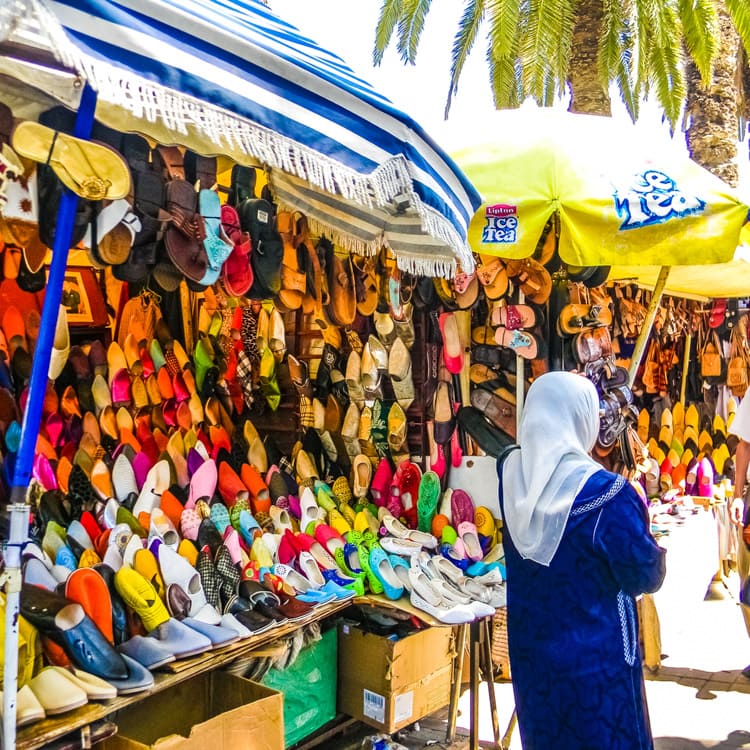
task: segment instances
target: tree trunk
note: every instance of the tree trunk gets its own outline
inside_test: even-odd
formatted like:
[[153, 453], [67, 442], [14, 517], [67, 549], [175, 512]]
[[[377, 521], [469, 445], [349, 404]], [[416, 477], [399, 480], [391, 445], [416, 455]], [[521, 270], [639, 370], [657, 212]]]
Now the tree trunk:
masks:
[[602, 84], [599, 74], [598, 57], [598, 45], [602, 32], [603, 10], [602, 0], [581, 0], [577, 3], [568, 78], [571, 95], [569, 111], [576, 113], [606, 115], [611, 117], [611, 104], [608, 91]]
[[708, 88], [704, 87], [694, 64], [688, 59], [686, 70], [688, 84], [686, 105], [689, 122], [686, 135], [687, 146], [692, 159], [735, 188], [738, 183], [737, 153], [739, 104], [737, 76], [740, 50], [739, 38], [725, 7], [719, 3], [720, 47], [715, 61], [713, 77]]

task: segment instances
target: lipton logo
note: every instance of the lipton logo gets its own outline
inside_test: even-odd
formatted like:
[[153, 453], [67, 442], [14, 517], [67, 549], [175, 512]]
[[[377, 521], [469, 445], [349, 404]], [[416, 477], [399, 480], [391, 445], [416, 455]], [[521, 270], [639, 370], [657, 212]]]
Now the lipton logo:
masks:
[[495, 243], [512, 244], [517, 241], [517, 229], [518, 225], [517, 206], [506, 204], [496, 204], [485, 207], [485, 225], [482, 231], [482, 243]]
[[517, 214], [517, 206], [506, 204], [497, 204], [490, 206], [486, 206], [485, 213], [487, 217], [498, 217], [513, 216]]

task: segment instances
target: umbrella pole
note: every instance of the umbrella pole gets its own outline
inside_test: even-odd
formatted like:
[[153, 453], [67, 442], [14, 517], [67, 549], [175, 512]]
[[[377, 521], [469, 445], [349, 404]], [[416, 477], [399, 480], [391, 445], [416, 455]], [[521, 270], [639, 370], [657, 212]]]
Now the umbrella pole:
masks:
[[692, 343], [692, 333], [688, 332], [686, 336], [683, 363], [681, 384], [680, 391], [680, 401], [684, 406], [686, 398], [686, 386], [690, 361], [690, 355]]
[[[525, 360], [520, 354], [516, 354], [516, 436], [520, 437], [520, 428], [525, 396]], [[518, 304], [524, 304], [525, 300], [525, 295], [519, 288], [518, 297], [519, 300]]]
[[[30, 483], [54, 337], [61, 298], [78, 197], [68, 189], [64, 189], [58, 210], [52, 258], [42, 311], [39, 336], [34, 354], [26, 407], [23, 417], [20, 443], [16, 461], [8, 510], [10, 517], [9, 538], [4, 550], [5, 565], [6, 629], [4, 649], [3, 706], [3, 750], [12, 750], [16, 744], [16, 704], [18, 661], [18, 621], [22, 578], [21, 569], [22, 550], [27, 540], [29, 512], [26, 495]], [[83, 90], [74, 128], [74, 137], [88, 139], [93, 125], [96, 101], [95, 91], [87, 83]]]
[[629, 376], [629, 386], [632, 388], [639, 367], [649, 339], [656, 315], [671, 268], [668, 266], [662, 266], [654, 288], [649, 306], [633, 352], [628, 372]]

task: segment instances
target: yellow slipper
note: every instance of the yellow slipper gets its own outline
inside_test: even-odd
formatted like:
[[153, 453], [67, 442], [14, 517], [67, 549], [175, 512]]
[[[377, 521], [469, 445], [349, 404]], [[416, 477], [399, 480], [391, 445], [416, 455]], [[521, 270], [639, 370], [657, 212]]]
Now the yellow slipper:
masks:
[[691, 403], [688, 407], [685, 412], [685, 427], [692, 427], [697, 433], [700, 421], [698, 409], [695, 405]]
[[725, 437], [727, 436], [727, 430], [725, 422], [721, 415], [715, 414], [713, 421], [713, 430], [715, 434], [719, 433]]
[[134, 569], [122, 566], [115, 574], [115, 587], [125, 603], [139, 616], [145, 628], [149, 632], [168, 620], [170, 616], [163, 602], [159, 597], [154, 587], [144, 576]]
[[670, 446], [673, 436], [673, 432], [671, 426], [663, 425], [659, 431], [658, 442], [663, 444], [667, 446]]
[[699, 436], [698, 441], [698, 447], [701, 452], [710, 453], [713, 448], [713, 439], [709, 432], [702, 430]]
[[681, 459], [681, 463], [686, 466], [690, 464], [694, 457], [694, 453], [690, 448], [686, 448], [683, 452]]
[[340, 511], [334, 508], [328, 511], [328, 522], [331, 527], [344, 537], [349, 531], [353, 528]]
[[31, 121], [23, 121], [16, 126], [11, 136], [13, 148], [21, 156], [40, 163], [48, 163], [66, 187], [76, 194], [89, 200], [119, 199], [127, 196], [131, 188], [131, 176], [127, 163], [117, 151], [103, 144], [82, 140]]
[[666, 408], [662, 411], [660, 423], [661, 427], [668, 427], [671, 431], [673, 428], [673, 419], [671, 410], [668, 408]]
[[134, 556], [133, 567], [139, 573], [152, 585], [162, 601], [166, 601], [166, 586], [162, 577], [156, 558], [150, 550], [146, 549], [137, 550]]
[[673, 428], [675, 431], [679, 428], [684, 429], [685, 423], [685, 409], [683, 403], [679, 401], [672, 406], [672, 414]]
[[650, 415], [648, 411], [644, 408], [642, 408], [639, 413], [637, 425], [637, 433], [642, 442], [646, 443], [649, 437]]
[[475, 509], [474, 523], [479, 534], [489, 537], [493, 535], [495, 531], [495, 520], [490, 510], [484, 506], [480, 506]]
[[189, 539], [183, 539], [178, 546], [178, 553], [194, 566], [196, 565], [198, 557], [198, 550], [195, 545]]

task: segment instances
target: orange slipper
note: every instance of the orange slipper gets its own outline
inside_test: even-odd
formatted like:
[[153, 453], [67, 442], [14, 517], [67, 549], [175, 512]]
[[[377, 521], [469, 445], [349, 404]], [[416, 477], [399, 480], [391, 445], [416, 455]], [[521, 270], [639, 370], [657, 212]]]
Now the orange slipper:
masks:
[[68, 576], [65, 586], [65, 597], [80, 604], [86, 613], [97, 626], [110, 643], [114, 643], [111, 596], [107, 584], [102, 576], [96, 571], [91, 568], [78, 568]]
[[219, 464], [218, 471], [218, 487], [219, 493], [228, 509], [232, 507], [241, 499], [249, 500], [249, 492], [247, 487], [228, 462], [223, 461]]
[[161, 494], [160, 508], [175, 527], [175, 528], [179, 528], [180, 521], [182, 512], [184, 509], [183, 505], [171, 491], [167, 489]]
[[267, 485], [256, 468], [247, 463], [243, 463], [241, 470], [241, 479], [249, 491], [250, 495], [250, 500], [253, 514], [260, 512], [269, 512], [271, 505], [270, 493]]
[[157, 383], [159, 392], [163, 401], [174, 398], [174, 391], [171, 377], [166, 368], [161, 368], [157, 375]]

